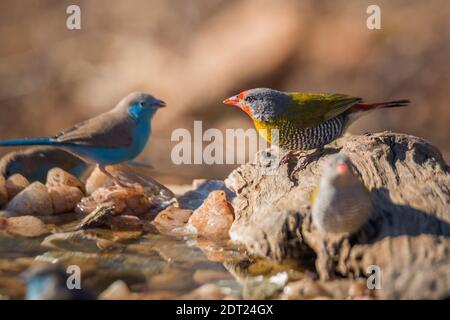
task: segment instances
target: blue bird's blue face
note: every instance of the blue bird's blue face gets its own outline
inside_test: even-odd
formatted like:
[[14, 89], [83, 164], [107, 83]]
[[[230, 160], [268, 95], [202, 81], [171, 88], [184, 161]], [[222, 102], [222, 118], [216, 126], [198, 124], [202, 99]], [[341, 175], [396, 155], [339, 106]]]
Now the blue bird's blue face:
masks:
[[138, 121], [146, 120], [150, 120], [158, 109], [166, 106], [165, 102], [162, 101], [149, 95], [145, 95], [147, 96], [140, 97], [132, 101], [129, 106], [128, 112], [132, 118]]

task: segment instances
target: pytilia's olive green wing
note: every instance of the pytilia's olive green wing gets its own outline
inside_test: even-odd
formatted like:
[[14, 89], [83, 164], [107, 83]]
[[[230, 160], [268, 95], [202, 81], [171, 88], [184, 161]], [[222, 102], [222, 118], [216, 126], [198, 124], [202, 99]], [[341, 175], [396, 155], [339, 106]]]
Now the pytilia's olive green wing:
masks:
[[289, 94], [292, 98], [292, 100], [285, 115], [287, 116], [289, 121], [293, 121], [298, 127], [308, 127], [317, 125], [325, 121], [335, 117], [349, 109], [356, 104], [362, 102], [361, 98], [351, 96], [342, 94], [322, 94], [300, 93], [294, 92]]

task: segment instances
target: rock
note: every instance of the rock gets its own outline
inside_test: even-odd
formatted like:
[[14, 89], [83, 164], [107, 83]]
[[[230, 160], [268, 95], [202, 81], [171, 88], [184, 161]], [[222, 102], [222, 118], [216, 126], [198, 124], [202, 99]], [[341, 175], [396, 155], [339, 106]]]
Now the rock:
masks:
[[180, 209], [178, 206], [172, 205], [159, 213], [151, 223], [157, 228], [160, 233], [166, 234], [181, 235], [186, 233], [185, 228], [192, 214], [191, 210]]
[[86, 181], [86, 192], [89, 196], [90, 195], [95, 191], [100, 188], [105, 188], [110, 187], [114, 185], [114, 182], [102, 172], [97, 168], [95, 168], [89, 176], [87, 180]]
[[325, 296], [329, 297], [329, 293], [324, 289], [318, 281], [314, 281], [313, 279], [307, 277], [301, 280], [289, 283], [288, 285], [284, 287], [283, 292], [280, 299], [293, 300], [298, 300], [311, 299], [319, 297], [323, 297]]
[[62, 251], [74, 252], [97, 253], [103, 250], [109, 249], [118, 246], [115, 242], [100, 237], [95, 233], [84, 230], [79, 230], [79, 231], [60, 233], [53, 234], [48, 236], [42, 241], [41, 246], [48, 249]]
[[225, 185], [223, 181], [215, 180], [193, 180], [193, 186], [194, 190], [189, 191], [185, 193], [185, 194], [178, 198], [178, 202], [181, 208], [185, 209], [194, 210], [200, 207], [211, 192], [214, 191], [221, 190], [226, 192], [227, 198], [230, 202], [234, 197], [234, 193], [228, 189]]
[[6, 186], [6, 182], [5, 178], [1, 175], [0, 176], [0, 207], [1, 207], [7, 202], [8, 198], [8, 196]]
[[[107, 171], [114, 176], [119, 178], [123, 181], [134, 186], [130, 188], [118, 188], [113, 181], [97, 168], [91, 174], [86, 183], [86, 190], [92, 197], [107, 193], [108, 194], [111, 190], [124, 189], [139, 190], [139, 194], [134, 195], [129, 194], [125, 197], [130, 201], [129, 206], [138, 206], [127, 211], [126, 214], [138, 214], [147, 213], [149, 218], [153, 218], [159, 212], [176, 202], [175, 194], [167, 188], [151, 177], [148, 168], [132, 166], [125, 164], [107, 166]], [[144, 212], [139, 213], [140, 210]], [[92, 208], [88, 210], [94, 210]]]
[[39, 219], [35, 217], [31, 216], [23, 216], [19, 217], [12, 217], [7, 219], [6, 224], [6, 231], [11, 234], [27, 237], [38, 237], [50, 233], [50, 232], [44, 223]]
[[6, 180], [6, 186], [7, 192], [9, 199], [13, 198], [23, 190], [30, 185], [29, 181], [23, 176], [20, 174], [15, 174], [11, 176]]
[[[273, 161], [272, 171], [267, 170], [267, 155], [276, 151], [271, 150], [259, 153], [254, 163], [244, 165], [232, 172], [225, 182], [228, 187], [237, 194], [233, 202], [236, 218], [230, 230], [231, 239], [244, 244], [251, 254], [282, 260], [289, 257], [301, 260], [305, 256], [316, 256], [316, 270], [323, 281], [337, 277], [366, 277], [367, 267], [371, 264], [382, 266], [384, 286], [379, 295], [385, 298], [441, 298], [449, 296], [448, 281], [450, 274], [444, 272], [450, 265], [450, 214], [449, 169], [438, 150], [423, 139], [402, 134], [385, 132], [360, 136], [346, 136], [330, 144], [322, 156], [297, 173], [292, 181], [289, 176], [295, 163], [280, 165]], [[312, 227], [310, 213], [310, 193], [319, 180], [323, 167], [330, 155], [339, 152], [349, 157], [365, 186], [371, 193], [375, 212], [362, 230], [353, 236], [324, 234]], [[414, 286], [408, 283], [405, 279], [414, 279]]]
[[[126, 182], [130, 184], [139, 184], [143, 189], [146, 196], [151, 198], [156, 197], [160, 198], [162, 200], [169, 201], [174, 198], [174, 194], [167, 188], [152, 178], [148, 169], [144, 168], [132, 167], [125, 164], [107, 166], [108, 172]], [[93, 170], [86, 182], [86, 190], [87, 194], [91, 194], [98, 189], [104, 187], [108, 188], [114, 185], [114, 182], [97, 168]]]
[[74, 210], [77, 205], [81, 200], [84, 196], [82, 192], [78, 187], [63, 185], [53, 186], [48, 188], [49, 193], [53, 204], [54, 214], [68, 213]]
[[122, 214], [141, 215], [149, 211], [152, 206], [147, 197], [145, 196], [143, 188], [139, 185], [135, 183], [134, 187], [125, 188], [117, 186], [106, 187], [102, 187], [93, 192], [90, 196], [83, 198], [77, 206], [76, 211], [83, 214], [90, 213], [99, 207], [109, 207], [114, 208], [115, 214], [124, 213]]
[[81, 192], [84, 192], [84, 186], [82, 182], [76, 177], [60, 168], [54, 168], [48, 171], [46, 185], [49, 189], [63, 186], [72, 187], [78, 188]]
[[196, 285], [192, 277], [192, 273], [181, 269], [169, 267], [170, 268], [166, 268], [160, 273], [151, 277], [147, 283], [148, 288], [153, 291], [158, 290], [183, 291], [189, 290], [196, 287]]
[[103, 207], [99, 207], [84, 217], [77, 226], [76, 226], [72, 229], [75, 231], [92, 228], [100, 227], [102, 226], [106, 223], [107, 219], [115, 214], [115, 210], [114, 207], [105, 206]]
[[234, 215], [233, 208], [227, 200], [225, 191], [212, 191], [202, 205], [194, 211], [189, 220], [187, 225], [194, 227], [197, 235], [201, 237], [218, 239], [223, 238], [228, 238], [229, 229], [234, 219]]
[[79, 158], [72, 154], [60, 148], [47, 146], [43, 147], [40, 146], [36, 147], [27, 147], [26, 149], [9, 153], [0, 159], [0, 175], [4, 175], [6, 177], [19, 173], [25, 177], [30, 181], [38, 181], [45, 183], [47, 176], [49, 170], [56, 167], [60, 168], [76, 176], [80, 177], [89, 169], [89, 165]]
[[100, 300], [125, 300], [132, 299], [134, 298], [127, 285], [124, 281], [120, 280], [117, 280], [114, 282], [98, 296], [99, 301]]
[[192, 291], [185, 295], [181, 296], [181, 299], [186, 300], [219, 300], [223, 299], [226, 295], [221, 289], [218, 285], [212, 284], [205, 284], [200, 287]]
[[143, 221], [141, 221], [138, 217], [129, 215], [121, 215], [119, 216], [110, 216], [106, 219], [105, 224], [110, 227], [111, 230], [116, 231], [139, 231], [143, 229]]
[[233, 278], [230, 273], [225, 270], [221, 271], [217, 270], [213, 270], [205, 269], [204, 270], [200, 269], [201, 270], [196, 270], [193, 276], [193, 280], [197, 283], [200, 284], [204, 284], [212, 282], [216, 282], [222, 280], [228, 280], [233, 279]]
[[5, 209], [22, 215], [49, 215], [53, 214], [53, 209], [52, 200], [46, 187], [42, 183], [38, 182], [34, 182], [14, 197], [7, 205]]

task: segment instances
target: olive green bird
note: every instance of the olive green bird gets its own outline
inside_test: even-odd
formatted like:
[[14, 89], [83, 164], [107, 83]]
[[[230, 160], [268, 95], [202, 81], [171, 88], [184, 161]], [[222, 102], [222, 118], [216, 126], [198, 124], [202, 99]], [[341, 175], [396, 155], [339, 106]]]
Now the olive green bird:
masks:
[[[303, 151], [314, 149], [321, 153], [324, 146], [341, 136], [349, 125], [360, 116], [375, 109], [408, 106], [409, 100], [400, 100], [378, 103], [365, 103], [362, 98], [355, 97], [343, 94], [321, 94], [279, 91], [267, 88], [257, 88], [244, 91], [223, 101], [226, 104], [238, 106], [251, 118], [259, 134], [270, 143], [279, 146], [281, 149]], [[304, 165], [309, 164], [308, 159]]]
[[368, 221], [373, 209], [370, 193], [365, 187], [358, 175], [354, 172], [352, 163], [348, 157], [344, 155], [339, 154], [333, 156], [326, 162], [324, 171], [322, 175], [319, 183], [312, 192], [311, 197], [312, 219], [313, 225], [323, 232], [336, 233], [353, 233], [357, 231]]

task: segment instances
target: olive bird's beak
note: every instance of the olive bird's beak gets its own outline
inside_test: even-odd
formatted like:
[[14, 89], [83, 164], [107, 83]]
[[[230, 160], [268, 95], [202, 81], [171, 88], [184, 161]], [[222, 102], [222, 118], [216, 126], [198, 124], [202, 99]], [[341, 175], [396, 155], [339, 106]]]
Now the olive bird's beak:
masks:
[[240, 101], [240, 100], [236, 94], [235, 96], [233, 96], [223, 101], [224, 104], [231, 105], [238, 105]]

